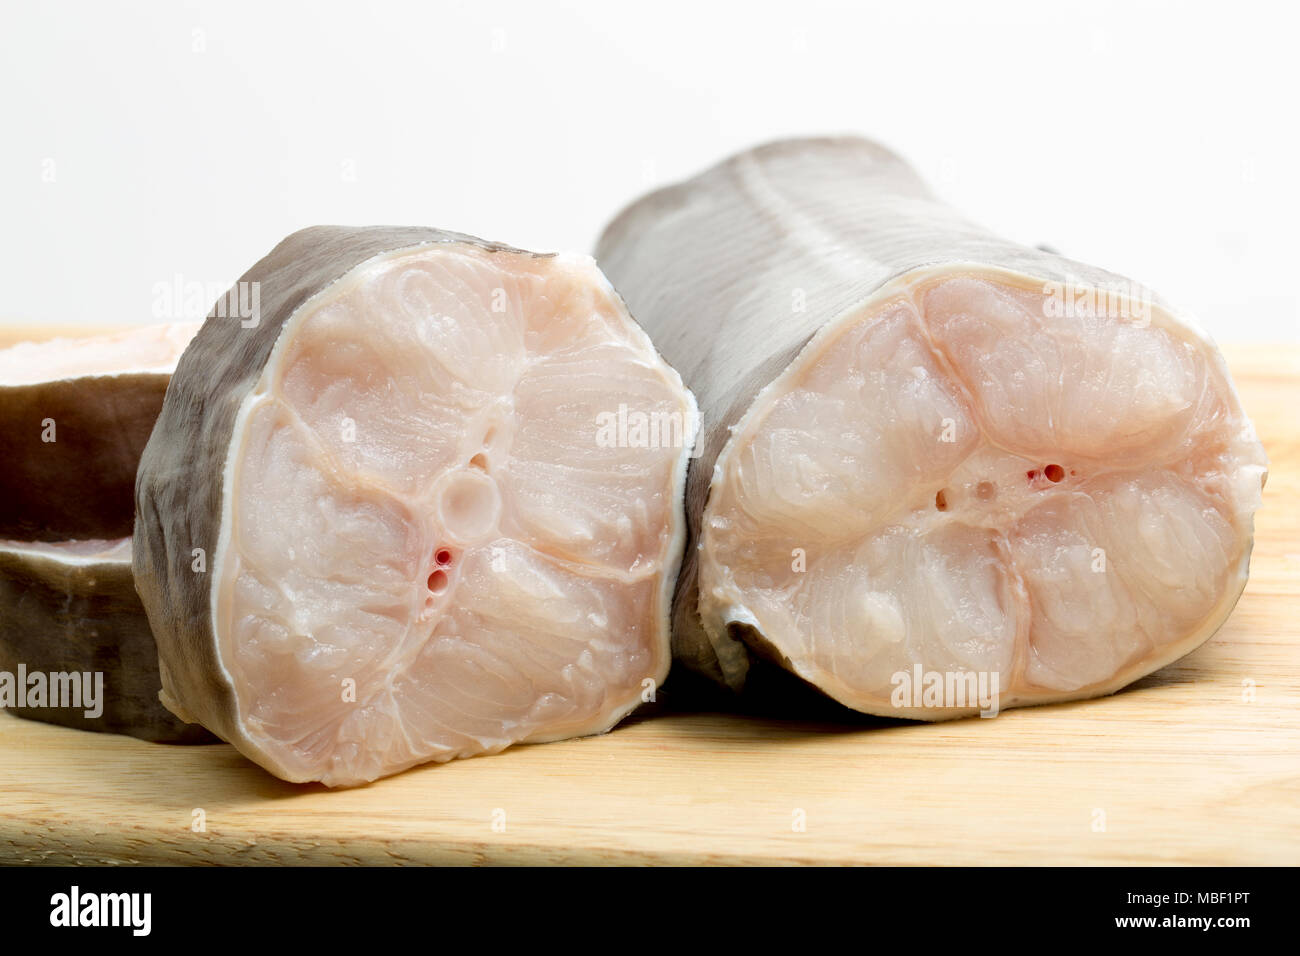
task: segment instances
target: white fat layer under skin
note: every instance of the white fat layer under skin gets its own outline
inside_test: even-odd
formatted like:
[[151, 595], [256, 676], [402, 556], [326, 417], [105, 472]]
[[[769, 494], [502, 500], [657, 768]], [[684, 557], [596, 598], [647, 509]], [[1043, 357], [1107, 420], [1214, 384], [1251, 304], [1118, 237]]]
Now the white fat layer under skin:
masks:
[[[694, 401], [586, 256], [540, 257], [441, 243], [393, 252], [364, 263], [311, 299], [286, 323], [261, 380], [241, 405], [226, 467], [225, 500], [213, 584], [213, 627], [245, 740], [263, 764], [284, 778], [353, 786], [425, 762], [496, 752], [512, 744], [604, 732], [642, 701], [646, 687], [663, 682], [669, 663], [668, 611], [684, 539], [681, 497], [690, 445], [698, 425]], [[677, 442], [652, 446], [598, 427], [620, 408], [681, 423]]]
[[719, 639], [731, 622], [749, 626], [800, 675], [851, 708], [878, 714], [933, 720], [975, 713], [981, 706], [930, 705], [895, 694], [904, 674], [997, 674], [998, 708], [1105, 695], [1177, 658], [1205, 641], [1226, 618], [1245, 584], [1253, 525], [1268, 464], [1217, 349], [1198, 330], [1151, 303], [1106, 301], [1101, 314], [1088, 315], [1086, 294], [1071, 314], [1059, 315], [1060, 292], [1029, 276], [986, 266], [957, 264], [913, 270], [886, 285], [868, 304], [824, 328], [748, 410], [716, 463], [700, 544], [700, 613], [707, 632]]
[[153, 325], [103, 335], [56, 339], [33, 343], [22, 343], [0, 350], [0, 387], [10, 387], [88, 377], [108, 377], [126, 374], [172, 374], [180, 356], [201, 326], [202, 322], [178, 322]]
[[109, 562], [130, 565], [132, 560], [132, 538], [110, 540], [96, 539], [72, 540], [49, 542], [32, 542], [8, 540], [0, 540], [0, 551], [37, 556], [68, 565], [89, 565]]

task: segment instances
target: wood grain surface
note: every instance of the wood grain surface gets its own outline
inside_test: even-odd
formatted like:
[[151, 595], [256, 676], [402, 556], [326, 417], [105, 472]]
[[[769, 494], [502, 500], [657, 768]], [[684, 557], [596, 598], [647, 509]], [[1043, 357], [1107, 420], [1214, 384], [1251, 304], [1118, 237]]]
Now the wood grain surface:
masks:
[[1226, 626], [1203, 648], [1109, 699], [1004, 712], [998, 718], [929, 725], [870, 719], [806, 720], [673, 711], [671, 679], [656, 712], [638, 715], [602, 737], [516, 748], [498, 755], [421, 768], [347, 792], [282, 783], [225, 746], [175, 747], [43, 725], [0, 713], [0, 862], [71, 863], [443, 864], [776, 863], [1032, 864], [1083, 863], [1300, 864], [1300, 398], [1300, 345], [1225, 347], [1241, 393], [1271, 459], [1248, 588]]

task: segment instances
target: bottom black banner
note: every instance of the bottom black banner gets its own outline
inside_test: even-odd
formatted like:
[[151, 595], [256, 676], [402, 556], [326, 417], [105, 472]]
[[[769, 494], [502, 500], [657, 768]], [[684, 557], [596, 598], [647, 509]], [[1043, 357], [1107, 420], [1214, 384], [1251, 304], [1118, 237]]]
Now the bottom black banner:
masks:
[[[380, 942], [455, 926], [458, 937], [475, 925], [485, 930], [484, 945], [496, 946], [515, 933], [523, 943], [557, 945], [559, 933], [606, 939], [616, 948], [637, 937], [649, 943], [666, 931], [678, 945], [685, 939], [716, 937], [733, 945], [750, 936], [770, 945], [782, 931], [799, 934], [807, 946], [852, 934], [869, 946], [886, 939], [928, 944], [1004, 945], [1009, 939], [1058, 941], [1104, 937], [1183, 940], [1193, 933], [1228, 946], [1259, 929], [1275, 938], [1293, 924], [1294, 869], [896, 869], [787, 870], [401, 869], [124, 868], [120, 869], [0, 868], [0, 903], [7, 940], [63, 936], [78, 945], [102, 943], [117, 946], [153, 940], [191, 944], [294, 942], [336, 945], [348, 940]], [[429, 945], [451, 945], [431, 935]]]

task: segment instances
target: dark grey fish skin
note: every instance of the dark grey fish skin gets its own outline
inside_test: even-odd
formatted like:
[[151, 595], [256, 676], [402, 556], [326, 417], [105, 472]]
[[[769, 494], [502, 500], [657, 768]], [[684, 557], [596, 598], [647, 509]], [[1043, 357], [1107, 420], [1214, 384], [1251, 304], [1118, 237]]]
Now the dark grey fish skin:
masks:
[[[166, 373], [133, 373], [109, 376], [91, 376], [25, 385], [0, 385], [0, 459], [5, 463], [0, 472], [0, 539], [48, 541], [122, 538], [132, 534], [135, 470], [162, 404], [169, 377]], [[42, 441], [43, 421], [55, 422], [57, 441]]]
[[201, 727], [179, 720], [158, 701], [160, 684], [156, 649], [145, 612], [135, 591], [129, 555], [105, 556], [92, 561], [73, 562], [20, 545], [0, 544], [0, 670], [16, 676], [21, 664], [28, 673], [102, 673], [102, 714], [87, 718], [84, 707], [14, 707], [9, 712], [26, 718], [84, 730], [123, 734], [153, 742], [182, 744], [213, 743], [217, 739]]

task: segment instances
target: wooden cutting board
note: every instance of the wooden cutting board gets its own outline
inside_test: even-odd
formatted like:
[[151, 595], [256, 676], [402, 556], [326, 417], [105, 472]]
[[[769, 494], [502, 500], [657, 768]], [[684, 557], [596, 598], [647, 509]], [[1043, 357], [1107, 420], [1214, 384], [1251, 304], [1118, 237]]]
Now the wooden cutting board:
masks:
[[1300, 864], [1300, 345], [1225, 348], [1243, 398], [1272, 460], [1248, 587], [1231, 619], [1204, 648], [1109, 699], [1004, 712], [999, 718], [929, 725], [867, 720], [839, 723], [761, 719], [718, 713], [661, 713], [635, 717], [603, 737], [518, 748], [493, 756], [416, 769], [361, 789], [335, 792], [277, 781], [225, 745], [182, 748], [59, 728], [0, 714], [0, 863], [840, 863], [993, 864], [1089, 863]]

